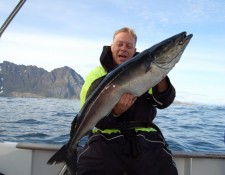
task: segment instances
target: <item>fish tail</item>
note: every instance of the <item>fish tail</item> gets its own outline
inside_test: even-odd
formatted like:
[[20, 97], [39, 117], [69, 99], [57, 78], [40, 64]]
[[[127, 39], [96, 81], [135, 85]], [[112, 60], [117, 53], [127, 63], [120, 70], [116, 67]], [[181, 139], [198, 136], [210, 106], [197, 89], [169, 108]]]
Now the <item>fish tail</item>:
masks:
[[68, 156], [66, 160], [67, 172], [68, 174], [66, 175], [75, 175], [76, 174], [77, 166], [77, 153], [76, 150], [74, 154], [68, 154]]
[[65, 162], [67, 167], [67, 172], [68, 174], [72, 174], [72, 175], [76, 174], [77, 164], [77, 153], [76, 151], [73, 153], [68, 152], [67, 145], [65, 144], [48, 160], [47, 164], [51, 164], [56, 163], [54, 164]]
[[52, 157], [48, 160], [47, 164], [51, 164], [55, 163], [55, 164], [63, 162], [65, 162], [67, 153], [67, 145], [63, 145]]

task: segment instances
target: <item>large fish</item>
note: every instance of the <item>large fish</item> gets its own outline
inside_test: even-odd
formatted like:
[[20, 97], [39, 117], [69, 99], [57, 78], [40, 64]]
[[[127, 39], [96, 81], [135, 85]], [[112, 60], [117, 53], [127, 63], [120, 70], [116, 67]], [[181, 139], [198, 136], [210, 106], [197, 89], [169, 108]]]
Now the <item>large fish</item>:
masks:
[[48, 164], [64, 162], [66, 163], [67, 169], [69, 175], [76, 175], [76, 157], [77, 147], [78, 141], [94, 127], [100, 119], [109, 114], [124, 93], [130, 93], [136, 96], [140, 96], [151, 88], [158, 84], [168, 73], [175, 65], [180, 59], [185, 49], [193, 35], [191, 34], [187, 36], [186, 32], [182, 32], [163, 41], [145, 50], [136, 56], [131, 59], [120, 65], [106, 76], [102, 81], [87, 99], [85, 103], [77, 115], [77, 123], [73, 129], [72, 127], [72, 136], [69, 141], [67, 145], [65, 145], [57, 152], [52, 156], [48, 162]]

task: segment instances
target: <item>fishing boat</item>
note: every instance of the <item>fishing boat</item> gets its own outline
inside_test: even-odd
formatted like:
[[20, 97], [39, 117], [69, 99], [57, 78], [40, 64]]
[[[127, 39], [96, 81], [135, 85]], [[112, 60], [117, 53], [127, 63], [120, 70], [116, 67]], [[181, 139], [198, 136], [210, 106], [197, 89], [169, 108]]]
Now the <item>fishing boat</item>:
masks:
[[[47, 165], [47, 162], [49, 159], [62, 145], [41, 144], [27, 143], [18, 143], [4, 142], [0, 144], [0, 173], [7, 175], [60, 175], [60, 171], [64, 166], [64, 164]], [[179, 175], [224, 175], [225, 169], [225, 154], [200, 153], [180, 152], [173, 152], [176, 165], [178, 169]]]

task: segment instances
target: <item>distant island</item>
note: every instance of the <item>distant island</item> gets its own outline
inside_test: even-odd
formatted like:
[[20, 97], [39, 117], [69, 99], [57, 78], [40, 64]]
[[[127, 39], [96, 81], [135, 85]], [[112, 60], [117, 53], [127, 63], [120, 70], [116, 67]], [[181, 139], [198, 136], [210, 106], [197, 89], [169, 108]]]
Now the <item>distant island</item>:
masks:
[[50, 72], [47, 71], [42, 68], [38, 68], [37, 66], [31, 66], [19, 65], [6, 61], [2, 62], [4, 63], [0, 63], [1, 72], [0, 79], [0, 97], [17, 97], [54, 98], [79, 98], [80, 91], [83, 84], [84, 80], [81, 75], [79, 75], [76, 71], [71, 68], [66, 66], [64, 67], [55, 69]]

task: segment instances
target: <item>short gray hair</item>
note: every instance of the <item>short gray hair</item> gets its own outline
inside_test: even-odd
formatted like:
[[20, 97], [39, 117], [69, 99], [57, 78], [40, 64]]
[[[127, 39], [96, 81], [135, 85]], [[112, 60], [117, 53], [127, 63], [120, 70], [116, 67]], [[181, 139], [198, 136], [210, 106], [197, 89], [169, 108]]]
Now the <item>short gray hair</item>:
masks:
[[117, 34], [122, 32], [126, 32], [130, 34], [130, 35], [134, 37], [135, 41], [135, 45], [137, 41], [137, 36], [135, 31], [132, 29], [128, 27], [124, 27], [120, 29], [119, 29], [114, 32], [113, 39], [114, 39]]

